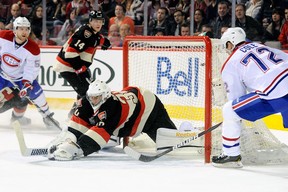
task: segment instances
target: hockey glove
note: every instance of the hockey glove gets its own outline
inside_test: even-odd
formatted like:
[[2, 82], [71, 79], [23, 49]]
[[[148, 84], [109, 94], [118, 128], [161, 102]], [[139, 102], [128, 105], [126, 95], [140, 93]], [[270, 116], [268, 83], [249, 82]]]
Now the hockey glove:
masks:
[[111, 44], [109, 39], [105, 38], [104, 41], [104, 42], [101, 48], [103, 50], [108, 50], [106, 49], [111, 48]]
[[31, 83], [27, 80], [22, 80], [23, 86], [19, 93], [20, 98], [29, 97], [31, 90], [32, 92], [33, 87]]

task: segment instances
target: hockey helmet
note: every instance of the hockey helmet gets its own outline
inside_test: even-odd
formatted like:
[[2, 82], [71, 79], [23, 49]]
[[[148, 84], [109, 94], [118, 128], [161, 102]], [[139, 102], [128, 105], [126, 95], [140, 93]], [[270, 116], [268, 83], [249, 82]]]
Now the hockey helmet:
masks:
[[221, 39], [225, 46], [226, 47], [227, 42], [231, 42], [233, 45], [233, 49], [239, 44], [246, 41], [246, 34], [244, 30], [242, 28], [238, 27], [233, 27], [235, 28], [228, 28], [223, 34], [221, 38]]
[[[109, 86], [104, 82], [99, 80], [95, 80], [90, 84], [88, 89], [86, 95], [90, 103], [94, 110], [95, 111], [97, 111], [104, 102], [106, 102], [107, 99], [111, 97], [111, 90]], [[100, 100], [97, 104], [93, 104], [91, 101], [90, 97], [95, 97], [97, 96], [101, 96], [101, 102]]]
[[102, 12], [100, 11], [96, 11], [94, 10], [90, 12], [89, 15], [89, 21], [91, 21], [93, 19], [103, 20], [103, 25], [105, 21], [105, 20]]
[[26, 17], [22, 17], [20, 16], [16, 18], [13, 23], [13, 30], [16, 30], [18, 26], [19, 27], [28, 27], [30, 30], [31, 25], [29, 21]]

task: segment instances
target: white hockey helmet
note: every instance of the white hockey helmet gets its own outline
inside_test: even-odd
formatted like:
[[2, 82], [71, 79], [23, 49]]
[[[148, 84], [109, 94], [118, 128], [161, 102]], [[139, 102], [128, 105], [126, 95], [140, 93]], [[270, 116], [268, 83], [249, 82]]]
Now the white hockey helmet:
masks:
[[[111, 90], [109, 86], [104, 82], [99, 80], [95, 80], [90, 84], [86, 94], [90, 103], [94, 110], [95, 111], [97, 111], [104, 102], [106, 102], [107, 99], [111, 97]], [[101, 99], [101, 101], [95, 105], [96, 104], [91, 103], [89, 97], [93, 97], [92, 96], [96, 97], [97, 96], [102, 96]]]
[[233, 27], [235, 28], [228, 28], [223, 34], [221, 38], [222, 41], [225, 47], [226, 47], [227, 42], [231, 42], [233, 44], [233, 48], [232, 51], [239, 43], [247, 41], [246, 40], [246, 34], [244, 30], [242, 28], [238, 27]]
[[18, 26], [19, 27], [29, 27], [27, 28], [31, 29], [31, 25], [29, 21], [26, 17], [22, 17], [20, 16], [16, 18], [13, 23], [13, 30], [16, 30]]

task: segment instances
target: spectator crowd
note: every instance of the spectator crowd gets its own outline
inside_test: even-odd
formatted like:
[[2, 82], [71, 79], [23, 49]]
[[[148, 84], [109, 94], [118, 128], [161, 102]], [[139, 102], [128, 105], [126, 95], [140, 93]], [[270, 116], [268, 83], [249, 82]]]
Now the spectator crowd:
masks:
[[[200, 35], [206, 35], [212, 38], [220, 38], [223, 32], [232, 25], [232, 14], [235, 14], [235, 26], [243, 28], [247, 35], [247, 40], [256, 41], [263, 43], [271, 41], [278, 43], [282, 49], [288, 49], [288, 0], [236, 0], [235, 13], [232, 13], [232, 0], [194, 0], [194, 12], [192, 16], [190, 14], [190, 0], [148, 0], [148, 21], [147, 32], [149, 36], [177, 36]], [[41, 0], [0, 0], [0, 30], [9, 30], [13, 29], [13, 22], [16, 17], [21, 16], [27, 17], [31, 23], [31, 37], [40, 45], [63, 45], [66, 41], [74, 32], [77, 28], [88, 21], [89, 12], [93, 10], [101, 10], [104, 14], [105, 18], [105, 22], [101, 32], [109, 39], [114, 47], [121, 47], [123, 43], [123, 39], [128, 35], [143, 35], [144, 21], [144, 0], [46, 0], [46, 42], [42, 42], [43, 32], [43, 9]], [[193, 32], [190, 32], [190, 23], [193, 22]]]

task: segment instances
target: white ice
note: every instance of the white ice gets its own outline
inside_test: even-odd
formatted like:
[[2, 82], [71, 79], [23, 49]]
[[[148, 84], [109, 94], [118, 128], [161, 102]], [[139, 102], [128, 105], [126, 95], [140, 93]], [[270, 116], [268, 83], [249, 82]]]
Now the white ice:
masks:
[[[68, 192], [80, 191], [107, 192], [127, 191], [140, 192], [160, 192], [169, 191], [173, 192], [196, 191], [224, 192], [222, 191], [241, 192], [288, 192], [288, 165], [245, 166], [241, 169], [226, 169], [216, 168], [209, 164], [204, 164], [204, 160], [183, 159], [167, 156], [148, 163], [137, 161], [124, 154], [121, 147], [118, 147], [114, 150], [107, 152], [103, 152], [78, 160], [66, 162], [50, 161], [41, 156], [25, 157], [21, 156], [17, 140], [13, 130], [9, 125], [10, 121], [11, 111], [0, 114], [0, 192], [7, 192], [11, 191], [20, 192], [59, 192], [63, 191]], [[26, 143], [28, 147], [43, 147], [60, 132], [57, 130], [47, 130], [44, 126], [40, 115], [34, 108], [29, 108], [26, 115], [32, 119], [32, 126], [23, 128]], [[62, 126], [64, 126], [68, 111], [64, 110], [55, 110], [55, 118], [60, 121]], [[288, 144], [288, 132], [280, 131], [272, 131], [283, 143]]]

